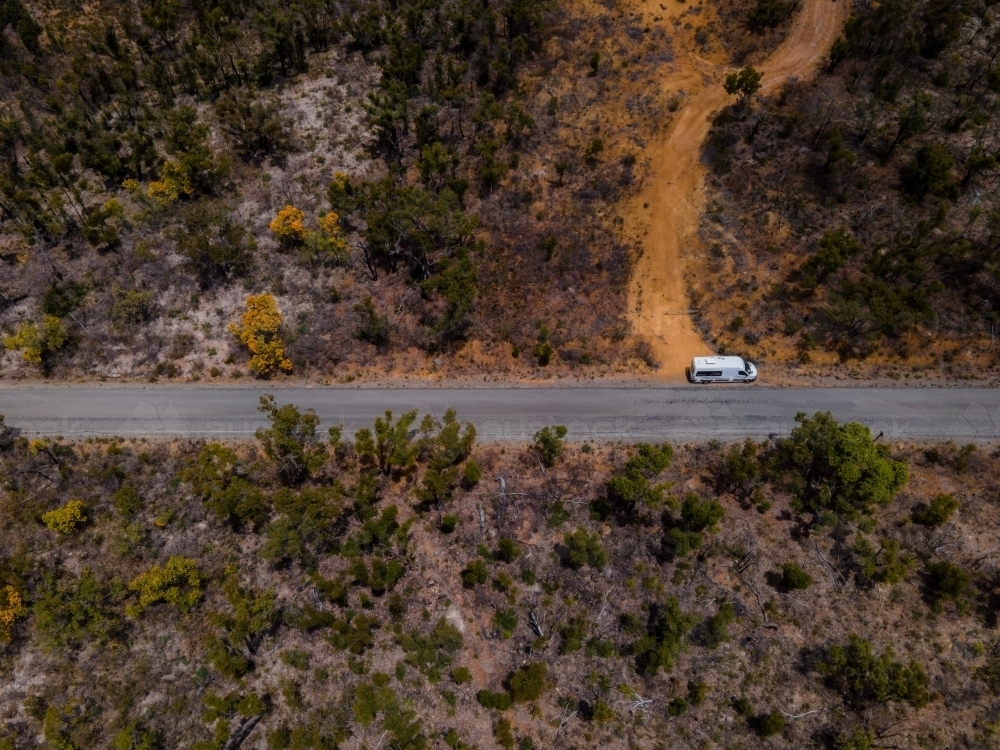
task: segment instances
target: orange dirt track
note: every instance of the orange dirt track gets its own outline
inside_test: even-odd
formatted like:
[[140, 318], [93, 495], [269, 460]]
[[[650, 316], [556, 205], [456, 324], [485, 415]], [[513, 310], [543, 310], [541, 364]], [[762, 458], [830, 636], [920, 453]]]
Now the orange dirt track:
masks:
[[[697, 231], [705, 203], [704, 183], [705, 169], [701, 162], [701, 148], [711, 126], [711, 117], [730, 101], [721, 84], [729, 68], [692, 54], [687, 61], [679, 61], [686, 71], [679, 80], [688, 87], [688, 95], [674, 123], [659, 142], [651, 145], [647, 152], [653, 164], [650, 180], [628, 213], [632, 231], [643, 235], [643, 254], [639, 258], [630, 284], [628, 308], [632, 319], [634, 333], [649, 340], [661, 365], [660, 375], [671, 380], [681, 378], [692, 356], [712, 353], [712, 348], [703, 340], [686, 311], [690, 306], [684, 274], [684, 252], [698, 241]], [[763, 73], [762, 94], [774, 92], [791, 79], [803, 79], [814, 74], [842, 29], [849, 13], [849, 0], [805, 0], [782, 44], [758, 69]], [[702, 304], [712, 304], [707, 297]]]

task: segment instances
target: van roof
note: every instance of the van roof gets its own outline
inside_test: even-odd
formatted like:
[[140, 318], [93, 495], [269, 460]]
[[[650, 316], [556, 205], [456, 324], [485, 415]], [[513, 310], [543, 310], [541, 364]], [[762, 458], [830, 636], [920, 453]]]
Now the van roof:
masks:
[[695, 368], [716, 366], [719, 367], [736, 367], [741, 369], [745, 366], [745, 362], [741, 357], [733, 356], [714, 356], [710, 357], [695, 357], [693, 361]]

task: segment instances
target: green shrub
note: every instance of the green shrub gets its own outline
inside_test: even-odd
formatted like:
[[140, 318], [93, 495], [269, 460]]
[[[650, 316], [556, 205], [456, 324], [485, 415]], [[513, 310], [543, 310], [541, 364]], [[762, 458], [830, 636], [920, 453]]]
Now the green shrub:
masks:
[[372, 615], [356, 614], [348, 612], [344, 618], [335, 620], [330, 624], [331, 630], [328, 639], [332, 646], [337, 649], [347, 651], [356, 656], [361, 654], [374, 645], [374, 633], [380, 626], [378, 619]]
[[703, 532], [715, 530], [718, 522], [725, 516], [725, 508], [715, 500], [702, 500], [694, 493], [688, 493], [682, 502], [680, 518], [676, 519], [670, 514], [665, 515], [664, 522], [667, 528], [664, 540], [664, 547], [669, 554], [682, 557], [701, 547], [703, 539]]
[[782, 733], [786, 726], [786, 719], [782, 713], [774, 709], [771, 713], [762, 715], [758, 720], [756, 729], [758, 734], [762, 737], [770, 737]]
[[484, 561], [480, 559], [476, 559], [469, 562], [465, 568], [461, 571], [461, 576], [463, 584], [466, 588], [473, 588], [477, 585], [483, 584], [487, 581], [489, 576], [487, 567]]
[[508, 608], [504, 608], [496, 611], [494, 615], [493, 622], [494, 626], [500, 631], [503, 638], [507, 639], [511, 637], [518, 623], [516, 612], [512, 609]]
[[430, 633], [424, 635], [415, 630], [396, 637], [396, 641], [403, 649], [406, 654], [405, 663], [420, 670], [433, 683], [440, 681], [441, 677], [450, 666], [454, 655], [461, 650], [464, 641], [460, 632], [444, 618], [440, 618]]
[[857, 710], [865, 710], [871, 706], [892, 700], [904, 702], [918, 708], [929, 702], [928, 679], [921, 665], [912, 659], [907, 665], [895, 660], [892, 648], [886, 648], [879, 657], [874, 654], [871, 642], [852, 634], [846, 644], [830, 646], [825, 657], [817, 666], [818, 671], [825, 676], [833, 688], [839, 690], [848, 704]]
[[64, 576], [62, 580], [53, 573], [46, 574], [34, 592], [33, 612], [35, 625], [43, 643], [54, 650], [79, 647], [89, 641], [103, 642], [121, 636], [124, 623], [113, 605], [122, 596], [121, 583], [106, 584], [100, 581], [93, 572], [85, 568], [74, 581]]
[[797, 563], [793, 561], [789, 561], [782, 565], [781, 574], [781, 583], [784, 588], [791, 590], [803, 590], [808, 588], [812, 585], [813, 581], [812, 577]]
[[650, 612], [650, 624], [648, 630], [633, 646], [633, 653], [636, 658], [638, 668], [646, 674], [655, 675], [662, 669], [670, 672], [676, 658], [682, 651], [685, 637], [698, 622], [698, 617], [693, 615], [684, 615], [676, 598], [671, 596], [664, 605], [653, 607]]
[[474, 460], [470, 459], [466, 463], [463, 470], [462, 479], [462, 484], [465, 489], [472, 489], [478, 484], [481, 478], [481, 469], [478, 463]]
[[640, 444], [635, 447], [635, 451], [621, 470], [608, 481], [608, 498], [616, 509], [622, 512], [631, 512], [639, 502], [653, 507], [662, 500], [664, 485], [653, 486], [650, 480], [668, 468], [673, 456], [673, 448], [668, 444], [658, 447], [647, 444]]
[[570, 618], [564, 624], [559, 627], [559, 633], [561, 637], [559, 652], [562, 656], [579, 650], [583, 647], [588, 628], [588, 622], [585, 616], [579, 615]]
[[457, 526], [460, 518], [456, 515], [446, 515], [441, 518], [440, 529], [442, 533], [449, 534], [453, 532]]
[[472, 675], [470, 670], [467, 667], [461, 666], [453, 669], [450, 674], [451, 678], [455, 683], [460, 685], [468, 683], [472, 680]]
[[539, 662], [532, 662], [516, 670], [508, 679], [508, 686], [512, 700], [518, 703], [529, 702], [538, 699], [546, 689], [547, 671], [546, 664]]
[[878, 550], [864, 537], [859, 534], [855, 540], [854, 548], [859, 557], [860, 564], [859, 579], [862, 584], [876, 583], [883, 584], [897, 583], [906, 579], [910, 573], [916, 561], [915, 557], [911, 554], [902, 553], [900, 545], [898, 541], [886, 538], [881, 540]]
[[733, 605], [728, 602], [721, 604], [717, 613], [707, 618], [704, 623], [704, 629], [703, 644], [709, 648], [714, 649], [730, 640], [728, 629], [730, 624], [736, 619]]
[[514, 561], [520, 556], [522, 551], [520, 546], [512, 539], [505, 537], [500, 539], [498, 545], [498, 549], [495, 555], [496, 559], [509, 563]]
[[600, 542], [600, 535], [596, 532], [590, 534], [582, 527], [578, 527], [576, 531], [565, 535], [564, 540], [569, 551], [567, 563], [573, 568], [579, 569], [587, 565], [597, 569], [602, 569], [607, 563], [607, 554]]
[[925, 567], [925, 581], [927, 585], [930, 598], [935, 607], [940, 607], [941, 603], [948, 600], [960, 603], [970, 593], [972, 583], [970, 574], [960, 566], [949, 561], [944, 560], [935, 562], [927, 563]]
[[270, 510], [263, 493], [243, 476], [245, 469], [234, 451], [220, 443], [209, 443], [201, 448], [196, 458], [188, 464], [181, 473], [181, 479], [190, 483], [193, 491], [222, 520], [238, 530], [249, 524], [259, 526], [265, 521]]
[[920, 147], [912, 160], [901, 169], [904, 191], [920, 198], [929, 193], [940, 196], [947, 194], [954, 188], [950, 176], [955, 160], [944, 146], [934, 143], [928, 143]]
[[916, 523], [931, 528], [937, 528], [948, 522], [959, 506], [958, 500], [952, 494], [939, 493], [932, 498], [929, 504], [920, 503], [912, 512], [912, 520]]
[[477, 692], [476, 697], [477, 701], [485, 708], [499, 710], [506, 710], [510, 708], [512, 704], [512, 697], [506, 692], [493, 692], [484, 689]]
[[137, 514], [143, 507], [143, 500], [134, 486], [130, 484], [123, 484], [111, 497], [112, 502], [117, 511], [125, 518], [131, 518]]
[[597, 699], [593, 705], [591, 711], [591, 720], [599, 725], [603, 725], [612, 721], [616, 718], [615, 713], [608, 703], [603, 699]]
[[534, 434], [534, 447], [539, 459], [545, 467], [552, 467], [556, 461], [564, 452], [564, 440], [568, 432], [567, 427], [560, 425], [545, 427]]
[[308, 669], [310, 660], [310, 656], [309, 652], [299, 649], [284, 649], [279, 655], [282, 662], [298, 670], [304, 671]]

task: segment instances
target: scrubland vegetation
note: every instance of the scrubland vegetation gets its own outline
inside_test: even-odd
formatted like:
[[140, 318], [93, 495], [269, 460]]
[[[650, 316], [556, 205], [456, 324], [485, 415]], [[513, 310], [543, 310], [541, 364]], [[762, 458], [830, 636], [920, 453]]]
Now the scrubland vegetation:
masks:
[[996, 214], [998, 74], [997, 6], [991, 2], [941, 2], [937, 0], [894, 0], [854, 5], [854, 13], [815, 83], [789, 85], [772, 97], [735, 103], [719, 115], [705, 151], [714, 171], [714, 191], [702, 230], [708, 252], [697, 261], [705, 282], [693, 292], [735, 300], [735, 310], [709, 309], [702, 325], [719, 347], [748, 351], [764, 359], [821, 365], [836, 361], [890, 363], [890, 375], [916, 368], [938, 376], [965, 377], [996, 367], [997, 308]]
[[838, 425], [828, 414], [802, 415], [790, 437], [762, 443], [633, 446], [573, 444], [557, 425], [540, 431], [532, 445], [478, 446], [474, 429], [456, 416], [388, 415], [350, 437], [308, 413], [264, 397], [260, 405], [270, 422], [253, 443], [29, 440], [0, 428], [0, 667], [0, 748], [297, 748], [786, 747], [790, 748], [995, 747], [1000, 689], [997, 457], [990, 447], [886, 445], [858, 424]]

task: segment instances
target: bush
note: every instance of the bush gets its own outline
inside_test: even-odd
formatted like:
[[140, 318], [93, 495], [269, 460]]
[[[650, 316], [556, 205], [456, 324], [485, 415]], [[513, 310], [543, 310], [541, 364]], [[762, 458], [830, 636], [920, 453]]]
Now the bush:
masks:
[[756, 730], [761, 737], [770, 737], [782, 733], [786, 726], [786, 719], [782, 713], [778, 710], [774, 710], [768, 714], [762, 715], [758, 720]]
[[87, 521], [87, 510], [85, 505], [82, 501], [74, 499], [69, 501], [63, 506], [57, 509], [42, 514], [42, 522], [51, 530], [63, 535], [72, 533], [80, 528]]
[[916, 523], [931, 528], [937, 528], [948, 522], [953, 514], [959, 507], [959, 501], [951, 494], [939, 493], [932, 498], [929, 504], [920, 503], [912, 512], [912, 520]]
[[634, 452], [621, 470], [608, 481], [608, 497], [619, 511], [630, 512], [640, 502], [650, 506], [655, 505], [661, 501], [664, 487], [660, 485], [652, 486], [650, 480], [668, 468], [673, 456], [673, 448], [668, 444], [658, 447], [646, 443], [635, 446]]
[[478, 559], [469, 562], [467, 566], [461, 571], [461, 576], [463, 584], [466, 588], [473, 588], [477, 585], [485, 583], [488, 579], [488, 570], [484, 561]]
[[45, 315], [40, 326], [30, 321], [21, 324], [13, 335], [5, 337], [3, 342], [6, 349], [22, 351], [22, 359], [27, 363], [31, 364], [46, 365], [49, 358], [60, 350], [68, 342], [69, 334], [61, 319], [50, 315]]
[[661, 668], [669, 672], [672, 668], [675, 660], [682, 650], [685, 638], [698, 621], [697, 616], [683, 614], [676, 598], [671, 596], [665, 604], [652, 607], [650, 613], [650, 624], [647, 632], [632, 646], [639, 670], [647, 674], [656, 675]]
[[725, 508], [715, 500], [702, 500], [694, 493], [688, 493], [682, 503], [680, 518], [676, 519], [669, 514], [665, 516], [664, 521], [667, 528], [664, 543], [665, 550], [671, 555], [682, 557], [701, 547], [703, 539], [702, 534], [706, 531], [715, 531], [718, 522], [725, 516]]
[[597, 699], [593, 705], [591, 711], [591, 720], [600, 725], [607, 724], [615, 719], [615, 713], [608, 703], [602, 699]]
[[602, 569], [607, 563], [607, 554], [600, 542], [600, 535], [596, 532], [590, 534], [582, 527], [578, 527], [576, 531], [565, 535], [564, 540], [569, 551], [567, 563], [576, 570], [588, 565], [597, 569]]
[[248, 367], [258, 376], [267, 377], [278, 369], [289, 372], [294, 368], [292, 362], [285, 357], [284, 344], [280, 335], [282, 318], [274, 297], [270, 294], [250, 295], [246, 300], [247, 310], [243, 315], [239, 324], [230, 324], [229, 330], [252, 354]]
[[125, 518], [131, 518], [135, 515], [142, 509], [144, 504], [142, 499], [135, 487], [130, 484], [124, 484], [111, 497], [112, 502], [117, 511]]
[[258, 410], [268, 417], [270, 427], [256, 429], [255, 435], [265, 454], [276, 466], [279, 476], [285, 484], [297, 484], [319, 469], [328, 459], [327, 449], [320, 440], [318, 432], [319, 418], [311, 409], [301, 413], [293, 404], [277, 405], [273, 395], [261, 396]]
[[110, 587], [98, 580], [94, 573], [85, 568], [77, 579], [60, 581], [54, 573], [47, 574], [34, 593], [33, 611], [35, 625], [44, 643], [55, 650], [67, 647], [77, 648], [89, 641], [104, 642], [121, 634], [122, 628], [121, 618], [112, 605], [120, 596], [120, 584]]
[[376, 309], [373, 299], [369, 296], [362, 301], [357, 303], [353, 308], [358, 317], [359, 324], [356, 334], [358, 338], [379, 347], [384, 347], [388, 345], [390, 340], [390, 334], [389, 321], [385, 316], [381, 316]]
[[493, 622], [494, 626], [499, 630], [504, 639], [508, 639], [513, 635], [518, 623], [518, 619], [516, 613], [513, 609], [506, 608], [495, 611]]
[[781, 583], [784, 588], [791, 590], [803, 590], [808, 588], [812, 585], [813, 581], [812, 577], [797, 563], [793, 561], [789, 561], [782, 565], [781, 574]]
[[720, 605], [718, 612], [705, 620], [703, 642], [706, 647], [714, 649], [730, 640], [728, 627], [736, 619], [733, 604], [726, 602]]
[[575, 616], [571, 618], [559, 628], [559, 633], [561, 637], [561, 642], [559, 648], [560, 655], [565, 655], [579, 650], [583, 648], [587, 633], [588, 627], [588, 622], [586, 616]]
[[874, 654], [871, 642], [852, 634], [846, 644], [830, 646], [824, 659], [818, 663], [817, 668], [820, 673], [826, 676], [832, 687], [840, 691], [849, 705], [857, 710], [864, 710], [872, 706], [892, 700], [906, 702], [918, 709], [929, 702], [928, 679], [921, 665], [912, 659], [907, 665], [895, 660], [892, 648], [886, 648], [879, 657]]
[[955, 160], [944, 146], [932, 142], [920, 147], [913, 159], [902, 168], [901, 175], [905, 191], [917, 197], [922, 197], [929, 193], [941, 196], [948, 194], [954, 188], [949, 178]]
[[944, 560], [936, 562], [927, 563], [925, 573], [925, 580], [930, 598], [937, 609], [942, 602], [948, 600], [960, 603], [967, 596], [971, 589], [971, 575], [960, 566], [949, 561]]
[[479, 482], [481, 478], [481, 469], [478, 463], [474, 460], [470, 459], [464, 466], [462, 480], [462, 484], [465, 489], [469, 490], [475, 487]]
[[453, 532], [457, 526], [460, 518], [456, 515], [444, 515], [441, 520], [440, 529], [442, 533], [449, 534]]
[[496, 559], [509, 563], [514, 561], [521, 555], [522, 551], [519, 545], [512, 539], [505, 537], [500, 539], [498, 545], [498, 549], [495, 555]]
[[534, 446], [540, 460], [545, 467], [552, 467], [557, 459], [561, 456], [564, 450], [563, 440], [567, 434], [567, 427], [560, 425], [545, 427], [537, 432], [534, 437]]
[[499, 692], [495, 693], [485, 689], [477, 692], [476, 697], [477, 701], [486, 709], [505, 710], [509, 709], [512, 704], [512, 699], [509, 693], [503, 692]]
[[859, 577], [862, 584], [872, 583], [887, 584], [897, 583], [906, 579], [915, 563], [915, 557], [910, 554], [902, 554], [899, 542], [892, 539], [882, 539], [878, 550], [865, 538], [858, 534], [855, 543], [855, 552], [859, 555], [861, 566]]
[[269, 228], [283, 244], [294, 244], [303, 242], [306, 237], [306, 229], [304, 225], [305, 216], [304, 212], [290, 204], [282, 208], [269, 224]]
[[472, 675], [470, 670], [467, 667], [461, 666], [452, 670], [450, 674], [452, 680], [458, 685], [469, 683], [472, 679]]
[[517, 703], [529, 702], [538, 699], [546, 689], [547, 668], [544, 663], [532, 662], [516, 670], [508, 679], [508, 686], [512, 700]]
[[126, 606], [126, 614], [133, 618], [140, 616], [148, 607], [158, 603], [167, 603], [175, 606], [183, 612], [190, 610], [201, 599], [203, 578], [194, 560], [179, 556], [171, 556], [163, 567], [156, 566], [132, 580], [128, 586], [129, 590], [139, 594], [138, 603]]
[[0, 642], [9, 642], [12, 636], [11, 629], [15, 622], [27, 614], [22, 595], [13, 585], [7, 584], [0, 588]]

